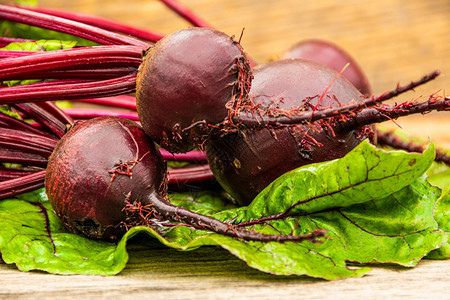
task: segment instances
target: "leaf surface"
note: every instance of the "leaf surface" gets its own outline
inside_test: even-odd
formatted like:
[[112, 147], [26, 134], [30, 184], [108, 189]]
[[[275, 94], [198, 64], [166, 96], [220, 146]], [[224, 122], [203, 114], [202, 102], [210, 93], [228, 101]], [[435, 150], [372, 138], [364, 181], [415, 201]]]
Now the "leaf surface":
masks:
[[[318, 228], [327, 230], [327, 238], [321, 243], [270, 242], [266, 243], [245, 241], [183, 226], [168, 226], [163, 221], [152, 227], [134, 227], [117, 243], [90, 240], [67, 231], [53, 212], [41, 191], [24, 195], [23, 199], [8, 199], [0, 202], [0, 249], [5, 263], [15, 263], [19, 269], [26, 271], [36, 269], [59, 274], [96, 274], [113, 275], [125, 268], [128, 260], [127, 246], [129, 239], [139, 233], [144, 233], [170, 247], [183, 251], [192, 250], [205, 245], [219, 245], [244, 261], [251, 267], [269, 273], [281, 275], [306, 275], [330, 280], [341, 278], [362, 276], [370, 270], [367, 263], [393, 263], [405, 266], [413, 266], [431, 251], [434, 256], [442, 255], [437, 249], [445, 249], [448, 244], [449, 202], [448, 195], [441, 195], [440, 189], [429, 184], [421, 175], [428, 167], [433, 159], [432, 146], [423, 154], [379, 151], [368, 144], [362, 144], [342, 159], [299, 169], [281, 177], [273, 183], [279, 190], [275, 193], [273, 186], [262, 192], [249, 207], [234, 207], [223, 194], [208, 192], [197, 194], [174, 194], [171, 199], [173, 203], [227, 222], [232, 222], [263, 233], [304, 234]], [[347, 183], [334, 184], [335, 180], [359, 165], [363, 165], [363, 171], [356, 169], [357, 176], [347, 174]], [[307, 183], [303, 178], [321, 178], [330, 187], [325, 189], [320, 183]], [[313, 200], [286, 211], [294, 203], [293, 197]], [[383, 161], [389, 161], [394, 170], [385, 170]], [[258, 212], [259, 202], [270, 204]], [[264, 197], [275, 197], [282, 205], [275, 205], [275, 199]], [[352, 263], [365, 264], [357, 266], [348, 266]], [[375, 182], [384, 188], [372, 186]], [[289, 188], [281, 187], [287, 183]], [[331, 170], [337, 174], [330, 175]], [[325, 198], [331, 201], [328, 205]]]

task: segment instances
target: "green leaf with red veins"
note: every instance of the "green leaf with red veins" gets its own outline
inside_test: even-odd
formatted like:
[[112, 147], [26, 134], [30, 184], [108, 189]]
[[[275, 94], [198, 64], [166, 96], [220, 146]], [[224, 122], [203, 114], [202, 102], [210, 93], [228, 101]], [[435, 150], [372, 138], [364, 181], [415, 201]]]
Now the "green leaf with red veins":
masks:
[[21, 271], [40, 270], [57, 274], [115, 274], [119, 272], [125, 267], [128, 255], [122, 251], [117, 251], [113, 243], [91, 240], [68, 231], [53, 212], [49, 203], [31, 202], [15, 199], [9, 199], [0, 201], [0, 248], [4, 263], [15, 263]]
[[386, 197], [400, 190], [413, 182], [427, 171], [434, 159], [434, 148], [432, 144], [422, 154], [416, 153], [406, 153], [402, 151], [388, 151], [377, 149], [366, 140], [359, 145], [343, 158], [327, 162], [305, 166], [282, 175], [262, 191], [249, 206], [247, 218], [258, 218], [286, 212], [295, 213], [320, 211], [332, 207], [345, 207]]
[[[341, 278], [362, 276], [370, 270], [367, 263], [393, 263], [411, 267], [431, 251], [435, 257], [443, 258], [448, 245], [449, 204], [448, 193], [442, 196], [439, 188], [431, 186], [421, 175], [433, 159], [432, 146], [423, 155], [377, 150], [368, 144], [363, 144], [338, 162], [330, 162], [316, 165], [294, 171], [291, 175], [300, 181], [295, 195], [313, 195], [319, 200], [317, 205], [309, 203], [308, 210], [299, 210], [297, 215], [285, 215], [257, 220], [260, 216], [276, 216], [282, 212], [286, 202], [292, 202], [293, 193], [266, 193], [274, 198], [270, 206], [257, 212], [253, 203], [250, 207], [231, 208], [222, 195], [212, 193], [192, 194], [179, 194], [171, 198], [176, 204], [185, 206], [194, 211], [205, 213], [223, 221], [238, 223], [247, 222], [247, 229], [265, 233], [302, 234], [318, 229], [327, 229], [327, 238], [321, 243], [267, 242], [250, 242], [165, 222], [156, 223], [153, 227], [132, 227], [118, 244], [91, 240], [68, 232], [54, 214], [48, 202], [30, 202], [18, 199], [0, 200], [0, 250], [5, 263], [14, 263], [23, 271], [36, 269], [59, 274], [117, 274], [126, 266], [128, 259], [127, 245], [130, 238], [139, 233], [145, 233], [169, 247], [183, 251], [192, 250], [205, 245], [221, 246], [247, 263], [250, 267], [269, 273], [280, 275], [305, 275], [329, 280]], [[319, 188], [309, 188], [302, 179], [312, 173], [318, 178], [326, 179], [331, 170], [339, 175], [354, 167], [352, 162], [366, 167], [362, 178], [375, 178], [384, 188], [372, 188], [357, 181], [362, 180], [347, 174], [352, 191], [350, 199], [334, 196], [332, 203], [327, 205], [320, 198], [341, 192], [343, 184], [331, 184], [322, 195]], [[25, 195], [31, 201], [43, 200], [42, 194], [37, 193]], [[384, 161], [388, 161], [395, 171], [383, 169]], [[365, 265], [349, 267], [350, 262]], [[274, 204], [275, 200], [281, 202], [279, 207]], [[282, 185], [279, 178], [274, 184]], [[256, 202], [263, 200], [260, 195]], [[403, 181], [398, 183], [391, 178]], [[304, 187], [303, 193], [298, 187]]]

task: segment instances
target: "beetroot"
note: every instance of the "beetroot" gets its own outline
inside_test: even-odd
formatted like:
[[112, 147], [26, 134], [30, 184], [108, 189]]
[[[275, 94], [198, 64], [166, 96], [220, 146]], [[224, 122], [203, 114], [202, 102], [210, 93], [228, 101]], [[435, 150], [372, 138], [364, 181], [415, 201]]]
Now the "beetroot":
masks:
[[77, 125], [61, 138], [49, 159], [45, 181], [46, 192], [55, 211], [65, 225], [91, 237], [108, 238], [123, 234], [126, 228], [122, 222], [126, 216], [123, 209], [127, 200], [131, 203], [152, 192], [161, 192], [165, 189], [162, 184], [165, 176], [165, 171], [162, 158], [154, 144], [146, 137], [142, 130], [135, 122], [113, 118], [98, 118]]
[[[230, 133], [222, 137], [213, 137], [206, 147], [207, 157], [213, 172], [220, 184], [243, 205], [248, 203], [265, 187], [276, 178], [288, 171], [306, 164], [330, 160], [342, 157], [369, 135], [365, 131], [370, 132], [370, 128], [365, 126], [360, 130], [339, 130], [339, 128], [315, 128], [305, 125], [300, 125], [296, 127], [281, 127], [273, 129], [249, 129]], [[326, 92], [326, 89], [338, 74], [327, 67], [305, 60], [294, 60], [290, 59], [272, 62], [254, 69], [254, 78], [249, 96], [255, 104], [264, 111], [279, 109], [289, 110], [296, 107], [302, 107], [309, 110], [317, 108], [337, 107], [352, 101], [359, 102], [363, 99], [362, 95], [349, 81], [339, 76]]]
[[348, 62], [350, 64], [345, 70], [342, 75], [358, 88], [361, 93], [367, 95], [372, 95], [372, 90], [369, 81], [365, 74], [355, 60], [346, 51], [335, 44], [328, 41], [315, 39], [311, 39], [302, 41], [294, 45], [285, 52], [281, 57], [281, 59], [289, 58], [310, 60], [326, 66], [340, 73]]
[[55, 212], [67, 227], [93, 238], [108, 239], [115, 239], [123, 234], [130, 227], [136, 225], [156, 226], [162, 221], [176, 222], [196, 228], [246, 240], [263, 241], [301, 241], [305, 240], [316, 241], [316, 238], [324, 235], [326, 231], [318, 230], [308, 234], [296, 236], [263, 234], [205, 216], [171, 204], [165, 197], [165, 166], [155, 145], [135, 122], [117, 117], [103, 117], [89, 120], [77, 125], [61, 138], [49, 159], [45, 180], [46, 192]]
[[[436, 110], [448, 110], [450, 106], [450, 99], [434, 94], [430, 95], [427, 101], [421, 102], [413, 101], [400, 103], [392, 106], [381, 103], [435, 78], [439, 75], [439, 71], [427, 74], [420, 79], [403, 86], [398, 85], [395, 89], [384, 93], [379, 96], [364, 97], [349, 81], [333, 70], [311, 61], [295, 59], [287, 59], [266, 64], [254, 70], [254, 78], [249, 96], [251, 104], [232, 118], [234, 122], [241, 122], [236, 130], [230, 129], [227, 134], [214, 136], [206, 146], [207, 157], [214, 175], [221, 185], [241, 204], [246, 205], [263, 189], [277, 177], [290, 170], [311, 163], [326, 161], [342, 157], [367, 137], [376, 141], [376, 135], [373, 131], [373, 124], [392, 120], [402, 116]], [[445, 161], [445, 157], [439, 160]]]
[[[227, 116], [226, 106], [230, 102], [245, 99], [250, 84], [251, 74], [249, 63], [240, 45], [230, 37], [219, 31], [202, 28], [188, 28], [167, 36], [157, 43], [146, 52], [138, 73], [136, 84], [137, 111], [145, 132], [156, 142], [164, 148], [173, 152], [185, 152], [203, 142], [203, 136], [207, 136], [209, 132], [209, 124], [216, 124], [222, 122]], [[199, 121], [205, 126], [191, 126]]]

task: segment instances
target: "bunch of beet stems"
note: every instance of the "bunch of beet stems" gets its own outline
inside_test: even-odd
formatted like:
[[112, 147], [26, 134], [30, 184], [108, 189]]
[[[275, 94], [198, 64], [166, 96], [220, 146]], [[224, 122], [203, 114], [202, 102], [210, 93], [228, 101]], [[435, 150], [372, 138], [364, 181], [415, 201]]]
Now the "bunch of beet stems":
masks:
[[[32, 101], [32, 93], [37, 101], [61, 99], [77, 99], [91, 96], [100, 97], [106, 95], [122, 94], [135, 91], [135, 79], [137, 68], [140, 64], [142, 51], [164, 36], [158, 33], [127, 26], [120, 23], [101, 18], [58, 10], [49, 10], [38, 8], [23, 8], [0, 5], [0, 19], [8, 20], [58, 31], [84, 38], [106, 46], [98, 47], [77, 47], [74, 53], [61, 52], [60, 60], [52, 55], [46, 57], [40, 56], [36, 61], [27, 59], [32, 55], [40, 55], [46, 52], [26, 51], [0, 51], [0, 57], [8, 60], [1, 60], [20, 73], [26, 72], [23, 78], [56, 79], [50, 82], [41, 82], [25, 86], [11, 87], [2, 90], [1, 95], [6, 99], [2, 104], [15, 104]], [[129, 101], [120, 101], [99, 99], [85, 100], [87, 102], [102, 104], [135, 110], [122, 115], [112, 110], [104, 111], [96, 115], [118, 115], [137, 120], [135, 98], [123, 95], [118, 97]], [[178, 182], [195, 181], [199, 179], [207, 180], [212, 178], [212, 174], [205, 165], [190, 169], [187, 173], [184, 169], [171, 171], [172, 177], [169, 181]], [[206, 157], [203, 152], [195, 151], [184, 154], [172, 154], [161, 148], [162, 156], [167, 160], [178, 160], [194, 162], [206, 162]], [[207, 26], [200, 18], [185, 8], [173, 1], [161, 1], [170, 7], [174, 7], [175, 12], [181, 9], [180, 15], [184, 16], [196, 26]], [[2, 65], [2, 79], [11, 77], [21, 79], [21, 75], [8, 73], [8, 68]], [[0, 45], [4, 46], [9, 43], [26, 41], [25, 39], [1, 38]], [[90, 109], [90, 117], [94, 117], [96, 110]], [[27, 64], [31, 64], [31, 68], [20, 68]], [[81, 19], [84, 23], [73, 21]], [[15, 62], [22, 66], [14, 66]], [[104, 89], [97, 89], [103, 85]], [[136, 36], [134, 38], [126, 35]], [[26, 91], [22, 90], [26, 86]], [[13, 98], [8, 97], [13, 94]]]
[[[2, 90], [0, 97], [0, 103], [9, 102], [13, 95], [15, 102], [25, 102], [62, 99], [71, 100], [93, 97], [106, 97], [134, 92], [137, 69], [141, 62], [142, 51], [149, 48], [152, 44], [164, 36], [156, 33], [136, 29], [103, 19], [87, 16], [83, 18], [87, 23], [76, 22], [72, 20], [83, 17], [79, 14], [52, 10], [51, 14], [43, 13], [30, 9], [0, 5], [0, 19], [13, 21], [70, 34], [98, 43], [101, 46], [91, 47], [80, 47], [47, 53], [28, 51], [1, 51], [0, 56], [4, 58], [0, 67], [3, 71], [1, 80], [34, 78], [45, 79], [54, 79], [51, 83], [46, 82], [33, 85], [30, 91], [28, 86], [17, 86]], [[173, 1], [162, 1], [172, 7], [183, 16], [191, 16], [187, 19], [197, 25], [206, 26], [206, 23], [190, 15]], [[146, 41], [124, 34], [128, 34], [147, 39]], [[63, 14], [66, 18], [58, 17]]]
[[[12, 77], [22, 80], [24, 70], [29, 76], [41, 79], [55, 79], [50, 83], [40, 83], [33, 86], [32, 92], [24, 90], [24, 86], [13, 87], [6, 90], [2, 90], [0, 103], [4, 103], [13, 94], [16, 102], [25, 102], [62, 99], [72, 100], [93, 97], [104, 97], [134, 92], [135, 88], [136, 71], [140, 64], [142, 52], [164, 36], [159, 33], [135, 28], [102, 18], [95, 17], [58, 10], [53, 10], [38, 8], [22, 8], [14, 6], [0, 5], [0, 19], [16, 22], [69, 34], [97, 43], [99, 47], [80, 47], [47, 55], [41, 53], [21, 51], [13, 51], [3, 52], [0, 57], [8, 58], [0, 68], [5, 76], [1, 80]], [[203, 20], [175, 1], [161, 0], [165, 4], [195, 26], [210, 27]], [[0, 46], [15, 41], [24, 41], [4, 37], [0, 42]], [[31, 68], [31, 72], [26, 72], [26, 65]]]
[[[51, 79], [53, 80], [18, 86], [0, 88], [0, 104], [20, 105], [25, 102], [36, 102], [65, 99], [76, 100], [127, 109], [132, 111], [103, 110], [95, 109], [84, 110], [76, 109], [67, 110], [73, 117], [81, 119], [104, 115], [117, 115], [137, 120], [134, 96], [123, 95], [134, 92], [137, 69], [140, 65], [142, 52], [164, 36], [158, 33], [138, 29], [100, 18], [62, 11], [37, 8], [29, 9], [0, 5], [0, 19], [8, 20], [66, 33], [96, 42], [99, 46], [78, 48], [45, 52], [12, 51], [2, 51], [0, 63], [0, 81], [23, 79]], [[423, 103], [409, 102], [391, 107], [379, 104], [436, 77], [439, 72], [433, 72], [420, 80], [377, 97], [368, 98], [363, 104], [357, 104], [330, 110], [315, 110], [311, 113], [299, 113], [300, 111], [281, 112], [286, 117], [266, 118], [266, 121], [254, 118], [252, 109], [252, 118], [239, 117], [234, 122], [245, 122], [247, 126], [253, 122], [255, 126], [280, 126], [284, 124], [317, 122], [320, 126], [330, 127], [334, 123], [339, 122], [351, 127], [387, 120], [414, 113], [423, 113], [433, 110], [448, 110], [449, 99], [432, 95], [428, 101]], [[32, 182], [40, 187], [43, 183], [42, 176], [35, 172], [30, 176], [28, 167], [22, 170], [16, 169], [12, 179], [20, 182], [9, 186], [9, 190], [26, 191], [20, 187], [30, 186]], [[420, 151], [424, 146], [399, 141], [389, 134], [378, 132], [378, 138], [383, 144], [410, 151]], [[196, 26], [211, 27], [174, 1], [162, 1]], [[198, 174], [204, 173], [206, 179], [212, 176], [207, 166], [200, 166]], [[204, 153], [186, 153], [187, 158], [195, 154], [197, 160], [205, 160]], [[438, 155], [438, 160], [449, 163], [448, 157], [443, 152]], [[0, 44], [23, 40], [3, 37]], [[17, 180], [25, 177], [36, 179], [28, 182]], [[6, 179], [7, 185], [12, 183]], [[75, 19], [83, 21], [78, 23]]]
[[[74, 125], [74, 120], [52, 102], [40, 102], [38, 103], [23, 103], [12, 105], [12, 109], [26, 119], [33, 119], [33, 123], [22, 120], [4, 113], [0, 113], [0, 163], [4, 165], [0, 170], [0, 198], [9, 197], [44, 187], [45, 168], [49, 157], [57, 143], [69, 127]], [[182, 184], [193, 184], [214, 178], [207, 164], [197, 166], [192, 166], [169, 170], [168, 175], [169, 188], [173, 189]], [[175, 155], [161, 149], [163, 158], [168, 159], [198, 163], [204, 162], [204, 155], [197, 152]]]

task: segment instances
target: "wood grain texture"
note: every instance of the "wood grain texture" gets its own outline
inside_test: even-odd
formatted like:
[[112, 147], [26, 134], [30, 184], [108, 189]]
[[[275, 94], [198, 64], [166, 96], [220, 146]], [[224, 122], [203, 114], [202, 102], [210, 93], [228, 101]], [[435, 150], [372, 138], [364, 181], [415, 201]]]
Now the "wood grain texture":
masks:
[[448, 292], [450, 288], [450, 261], [422, 261], [416, 268], [386, 267], [374, 267], [370, 274], [361, 278], [351, 278], [342, 280], [330, 281], [304, 277], [292, 276], [287, 277], [267, 274], [247, 267], [245, 263], [219, 247], [205, 247], [189, 252], [181, 252], [166, 248], [161, 248], [156, 245], [135, 244], [130, 247], [130, 261], [126, 269], [118, 275], [109, 277], [103, 276], [62, 276], [33, 272], [19, 272], [13, 266], [0, 264], [0, 297], [33, 298], [69, 299], [81, 296], [98, 299], [136, 298], [141, 296], [154, 299], [247, 299], [251, 298], [264, 299], [321, 299], [325, 298], [340, 299], [379, 299], [385, 297], [389, 299], [401, 298], [416, 299], [448, 299]]
[[[386, 0], [370, 1], [348, 0], [282, 0], [180, 0], [214, 26], [229, 34], [239, 36], [245, 26], [242, 43], [246, 50], [256, 61], [263, 63], [275, 58], [295, 42], [310, 38], [319, 38], [331, 40], [350, 52], [364, 69], [377, 94], [392, 88], [399, 82], [407, 83], [434, 69], [440, 69], [444, 75], [427, 85], [401, 97], [397, 101], [408, 100], [440, 90], [449, 89], [450, 57], [450, 2], [446, 0]], [[58, 276], [35, 272], [20, 272], [13, 266], [0, 263], [0, 298], [72, 298], [83, 296], [90, 298], [134, 298], [140, 296], [151, 297], [155, 299], [234, 298], [372, 298], [448, 298], [450, 287], [450, 261], [422, 261], [417, 268], [376, 267], [368, 276], [331, 282], [301, 277], [283, 277], [262, 273], [248, 267], [241, 261], [222, 249], [207, 247], [190, 252], [180, 252], [161, 247], [132, 245], [130, 263], [122, 273], [115, 277], [92, 276]], [[39, 0], [40, 6], [60, 8], [111, 18], [132, 25], [168, 33], [189, 25], [156, 0], [117, 0], [113, 1], [91, 0], [66, 1], [58, 0]], [[398, 122], [407, 131], [423, 137], [429, 136], [440, 145], [450, 147], [450, 112], [406, 118]], [[397, 126], [392, 122], [382, 126], [393, 128]]]

